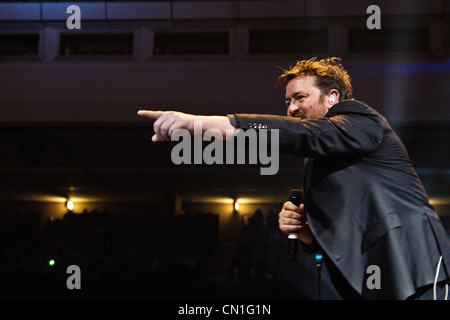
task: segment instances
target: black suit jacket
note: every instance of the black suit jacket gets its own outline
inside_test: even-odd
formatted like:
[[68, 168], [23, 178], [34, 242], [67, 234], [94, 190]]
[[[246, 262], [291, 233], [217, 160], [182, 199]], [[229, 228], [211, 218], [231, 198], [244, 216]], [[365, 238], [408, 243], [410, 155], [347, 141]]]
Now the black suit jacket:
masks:
[[[450, 263], [450, 242], [438, 216], [428, 201], [427, 195], [414, 169], [404, 146], [385, 118], [367, 105], [354, 100], [347, 100], [334, 105], [324, 118], [316, 120], [301, 120], [297, 118], [279, 116], [239, 114], [228, 116], [234, 125], [243, 129], [254, 128], [279, 129], [279, 150], [309, 158], [305, 171], [305, 203], [309, 224], [316, 241], [324, 252], [332, 261], [352, 287], [366, 299], [404, 299], [415, 293], [417, 288], [433, 283], [439, 258], [443, 256], [439, 280], [449, 279]], [[378, 265], [381, 278], [381, 289], [370, 289], [367, 285], [368, 277], [372, 275], [370, 265]]]

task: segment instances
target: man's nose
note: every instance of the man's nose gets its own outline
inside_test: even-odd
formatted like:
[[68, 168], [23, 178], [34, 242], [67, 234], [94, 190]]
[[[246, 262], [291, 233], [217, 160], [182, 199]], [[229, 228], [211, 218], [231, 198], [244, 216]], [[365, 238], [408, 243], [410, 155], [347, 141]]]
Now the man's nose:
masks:
[[294, 99], [293, 101], [291, 101], [287, 109], [287, 115], [290, 116], [294, 115], [299, 109], [299, 107]]

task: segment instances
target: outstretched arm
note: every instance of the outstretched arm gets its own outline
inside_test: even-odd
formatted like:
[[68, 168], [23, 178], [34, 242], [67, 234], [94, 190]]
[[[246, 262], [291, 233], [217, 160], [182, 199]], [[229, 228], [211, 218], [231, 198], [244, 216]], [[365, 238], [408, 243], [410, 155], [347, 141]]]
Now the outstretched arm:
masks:
[[170, 141], [171, 137], [175, 130], [180, 129], [184, 129], [188, 130], [190, 134], [194, 134], [194, 122], [201, 122], [202, 133], [209, 129], [215, 129], [220, 131], [224, 139], [227, 137], [227, 131], [231, 130], [234, 132], [239, 129], [230, 124], [228, 116], [201, 116], [172, 111], [162, 111], [140, 110], [137, 115], [147, 118], [155, 120], [154, 125], [154, 131], [155, 133], [152, 138], [153, 142], [162, 141]]

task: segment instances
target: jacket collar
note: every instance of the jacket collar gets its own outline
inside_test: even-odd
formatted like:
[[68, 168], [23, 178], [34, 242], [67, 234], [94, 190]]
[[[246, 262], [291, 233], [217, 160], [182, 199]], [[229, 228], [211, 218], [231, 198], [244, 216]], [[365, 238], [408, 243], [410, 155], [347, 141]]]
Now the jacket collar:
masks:
[[324, 117], [330, 117], [334, 116], [338, 114], [345, 113], [349, 112], [354, 113], [354, 112], [366, 114], [371, 114], [374, 112], [373, 111], [369, 106], [364, 103], [357, 100], [349, 99], [348, 100], [344, 100], [332, 106]]

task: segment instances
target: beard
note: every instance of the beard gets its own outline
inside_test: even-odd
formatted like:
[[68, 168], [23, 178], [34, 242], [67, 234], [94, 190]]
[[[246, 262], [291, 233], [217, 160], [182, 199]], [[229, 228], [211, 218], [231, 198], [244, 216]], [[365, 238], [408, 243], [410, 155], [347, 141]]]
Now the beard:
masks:
[[309, 111], [308, 113], [300, 109], [294, 111], [291, 116], [294, 117], [299, 118], [302, 120], [316, 120], [322, 118], [327, 114], [328, 110], [324, 102], [318, 101]]
[[292, 117], [300, 118], [302, 120], [306, 120], [306, 113], [304, 111], [300, 110], [295, 110], [293, 114], [292, 113]]

